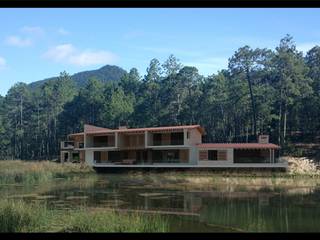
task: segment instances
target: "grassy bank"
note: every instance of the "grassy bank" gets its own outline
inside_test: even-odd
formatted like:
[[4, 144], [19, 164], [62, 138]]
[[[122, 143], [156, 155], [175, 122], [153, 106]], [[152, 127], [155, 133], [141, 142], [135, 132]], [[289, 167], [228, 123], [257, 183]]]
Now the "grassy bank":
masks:
[[130, 179], [133, 181], [142, 181], [152, 185], [153, 187], [176, 188], [211, 188], [226, 189], [227, 186], [237, 189], [243, 187], [259, 190], [268, 188], [270, 190], [283, 187], [311, 187], [320, 186], [320, 172], [313, 161], [309, 159], [303, 158], [285, 157], [289, 164], [288, 170], [284, 172], [266, 170], [250, 169], [205, 170], [172, 171], [165, 171], [161, 172], [151, 171], [147, 172], [139, 171], [133, 171], [128, 174]]
[[[287, 172], [282, 172], [262, 171], [250, 169], [240, 169], [196, 171], [174, 171], [156, 172], [134, 171], [121, 176], [133, 181], [139, 180], [157, 184], [163, 187], [175, 186], [180, 187], [190, 187], [199, 186], [203, 187], [216, 186], [220, 184], [225, 184], [258, 186], [288, 186], [292, 185], [303, 186], [313, 186], [319, 183], [320, 179], [320, 172], [316, 167], [314, 163], [308, 159], [302, 158], [286, 158], [289, 163], [289, 168]], [[5, 161], [0, 161], [0, 184], [9, 184], [13, 183], [30, 184], [47, 182], [56, 178], [60, 178], [73, 179], [82, 177], [84, 173], [97, 178], [97, 176], [90, 167], [77, 164], [62, 164], [46, 161], [34, 162], [14, 160], [9, 160]]]
[[45, 204], [33, 203], [27, 203], [23, 201], [16, 201], [0, 200], [0, 232], [164, 232], [168, 231], [168, 223], [165, 218], [155, 215], [145, 215], [136, 213], [134, 214], [118, 213], [114, 211], [101, 210], [97, 211], [92, 211], [86, 208], [64, 211], [53, 210], [48, 208]]
[[70, 164], [72, 163], [65, 164], [61, 164], [48, 161], [43, 161], [37, 162], [31, 161], [9, 160], [0, 161], [0, 184], [7, 184], [16, 183], [31, 184], [41, 182], [46, 182], [56, 178], [69, 178], [75, 176], [75, 175], [91, 173], [93, 170], [87, 166], [83, 167], [78, 164]]
[[270, 174], [258, 175], [227, 173], [197, 172], [177, 172], [155, 173], [149, 173], [133, 172], [129, 175], [130, 181], [134, 182], [135, 181], [144, 183], [141, 187], [145, 189], [146, 185], [150, 188], [182, 189], [193, 190], [198, 189], [205, 190], [232, 191], [246, 191], [250, 190], [261, 191], [273, 191], [283, 189], [314, 187], [320, 186], [320, 178], [316, 178], [308, 176], [274, 175]]

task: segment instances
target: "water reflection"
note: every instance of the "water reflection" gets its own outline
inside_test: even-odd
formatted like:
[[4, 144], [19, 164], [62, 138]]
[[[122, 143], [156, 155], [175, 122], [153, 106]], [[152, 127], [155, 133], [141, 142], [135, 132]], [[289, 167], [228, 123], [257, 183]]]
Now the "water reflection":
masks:
[[41, 188], [34, 186], [25, 190], [16, 186], [3, 188], [0, 190], [5, 192], [9, 198], [21, 198], [31, 201], [46, 201], [51, 208], [62, 209], [70, 209], [82, 206], [94, 208], [114, 208], [122, 211], [131, 212], [138, 211], [152, 214], [153, 213], [163, 214], [170, 217], [172, 231], [238, 231], [271, 232], [314, 232], [320, 230], [320, 189], [316, 187], [287, 188], [277, 189], [262, 187], [254, 189], [241, 186], [215, 186], [208, 190], [175, 189], [156, 187], [141, 181], [134, 182], [124, 178], [111, 179], [104, 176], [90, 185], [84, 185], [80, 182], [63, 184], [57, 183]]

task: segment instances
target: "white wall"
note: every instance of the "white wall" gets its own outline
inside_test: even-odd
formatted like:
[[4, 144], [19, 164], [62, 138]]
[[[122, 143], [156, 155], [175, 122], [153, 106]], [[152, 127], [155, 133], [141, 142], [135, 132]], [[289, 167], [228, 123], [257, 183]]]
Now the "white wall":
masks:
[[[190, 129], [185, 131], [185, 145], [191, 146], [196, 145], [202, 143], [202, 136], [200, 132], [196, 129]], [[190, 134], [189, 139], [187, 139], [187, 132], [188, 130]]]
[[148, 132], [146, 132], [147, 136], [147, 146], [153, 146], [153, 137], [152, 133]]
[[94, 151], [92, 150], [85, 150], [85, 161], [89, 166], [93, 166], [94, 165], [93, 158], [94, 155], [93, 154]]
[[93, 145], [93, 136], [91, 135], [85, 135], [85, 147], [87, 148], [88, 147], [92, 147]]
[[198, 152], [198, 148], [194, 146], [193, 146], [189, 148], [189, 163], [195, 165], [199, 164], [198, 163], [199, 154]]
[[116, 131], [115, 136], [115, 147], [118, 148], [119, 144], [119, 135]]

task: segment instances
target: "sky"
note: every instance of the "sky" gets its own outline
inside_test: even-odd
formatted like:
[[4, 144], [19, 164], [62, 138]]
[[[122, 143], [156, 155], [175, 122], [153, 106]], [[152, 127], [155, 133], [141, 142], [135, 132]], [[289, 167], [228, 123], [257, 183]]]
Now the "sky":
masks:
[[137, 68], [143, 77], [151, 59], [156, 58], [162, 63], [167, 59], [170, 54], [174, 54], [184, 66], [195, 66], [205, 76], [213, 74], [222, 69], [227, 67], [228, 60], [238, 48], [248, 45], [253, 48], [275, 48], [286, 34], [292, 35], [298, 49], [305, 52], [316, 45], [320, 45], [320, 9], [274, 8], [263, 9], [227, 8], [198, 8], [194, 9], [186, 8], [125, 8], [121, 9], [109, 8], [76, 8], [66, 9], [60, 8], [44, 9], [21, 8], [19, 9], [0, 9], [0, 95], [4, 96], [10, 87], [19, 82], [28, 83], [57, 75], [64, 70], [71, 74], [82, 71], [97, 69], [107, 64], [120, 66], [128, 71], [133, 67]]

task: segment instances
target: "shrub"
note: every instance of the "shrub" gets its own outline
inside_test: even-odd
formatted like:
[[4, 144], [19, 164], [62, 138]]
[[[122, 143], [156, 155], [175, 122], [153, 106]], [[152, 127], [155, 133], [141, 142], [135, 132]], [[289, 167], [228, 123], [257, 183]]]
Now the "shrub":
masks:
[[288, 161], [289, 167], [289, 174], [294, 175], [309, 175], [316, 176], [320, 175], [320, 171], [318, 170], [316, 165], [313, 160], [307, 158], [289, 157], [283, 157], [284, 159]]

